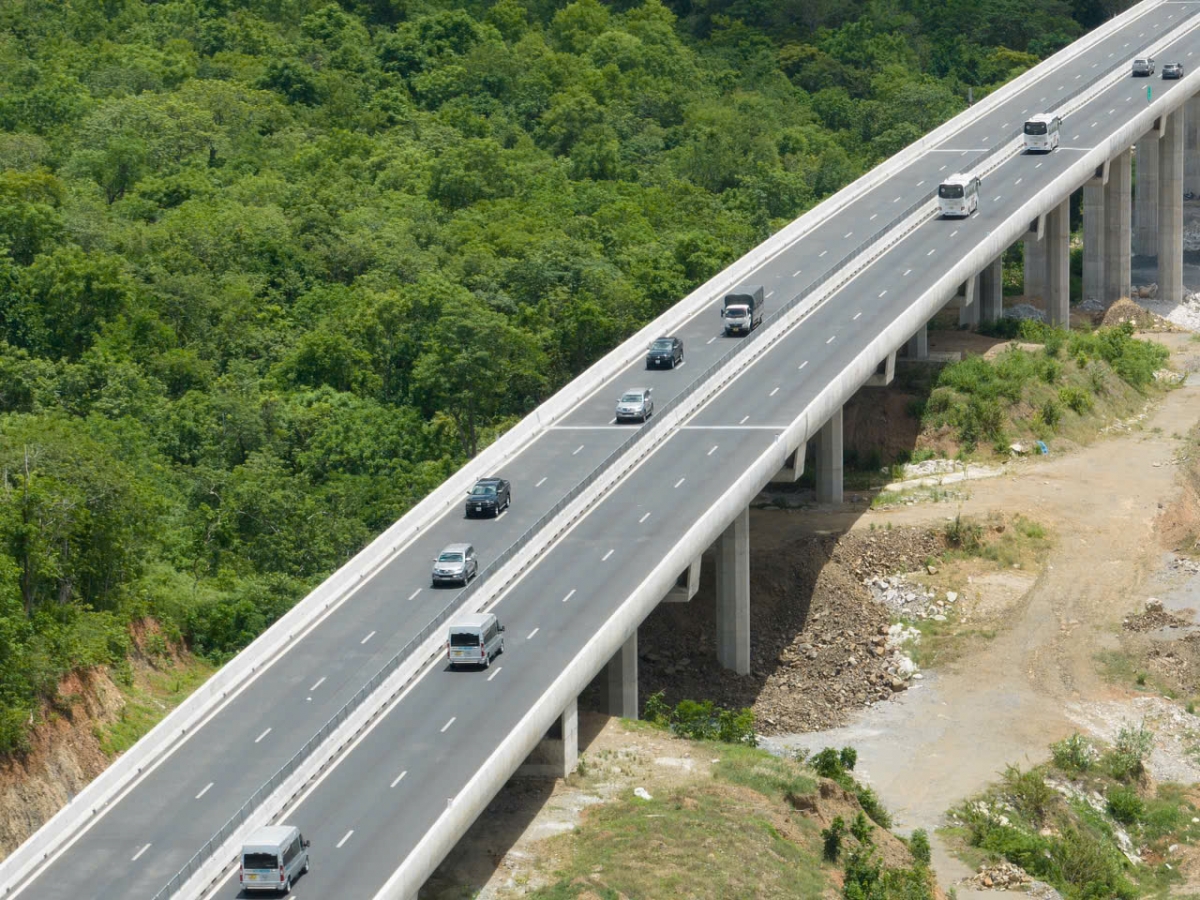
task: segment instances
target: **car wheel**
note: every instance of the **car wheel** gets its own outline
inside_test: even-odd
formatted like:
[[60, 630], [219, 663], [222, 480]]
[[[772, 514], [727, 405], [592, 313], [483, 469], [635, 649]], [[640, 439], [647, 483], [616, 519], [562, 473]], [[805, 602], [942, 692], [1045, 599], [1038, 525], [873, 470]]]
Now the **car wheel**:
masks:
[[488, 654], [484, 656], [483, 667], [484, 669], [490, 668], [491, 662], [491, 656], [492, 655]]
[[307, 859], [302, 870], [304, 874], [308, 874], [310, 867], [310, 861]]
[[291, 882], [289, 877], [285, 882], [282, 890], [282, 894], [287, 895], [291, 893]]

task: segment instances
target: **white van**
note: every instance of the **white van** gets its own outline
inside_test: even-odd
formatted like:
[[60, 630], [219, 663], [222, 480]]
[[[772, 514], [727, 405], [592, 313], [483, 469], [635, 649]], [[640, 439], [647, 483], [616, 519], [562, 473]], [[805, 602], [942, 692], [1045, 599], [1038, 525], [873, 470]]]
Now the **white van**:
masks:
[[939, 185], [937, 194], [940, 213], [945, 217], [966, 217], [977, 211], [979, 203], [979, 193], [981, 186], [981, 180], [976, 174], [953, 174]]
[[291, 826], [265, 826], [253, 832], [243, 846], [240, 861], [240, 884], [245, 892], [267, 890], [285, 894], [290, 893], [293, 883], [301, 874], [309, 871], [310, 864], [308, 849], [310, 842], [303, 838], [298, 828]]
[[1024, 145], [1026, 150], [1032, 152], [1051, 152], [1058, 147], [1060, 142], [1061, 118], [1052, 114], [1039, 114], [1030, 118], [1024, 125]]
[[450, 626], [447, 644], [448, 659], [451, 666], [470, 665], [489, 667], [492, 660], [504, 650], [504, 626], [499, 623], [495, 615], [488, 613], [463, 616]]

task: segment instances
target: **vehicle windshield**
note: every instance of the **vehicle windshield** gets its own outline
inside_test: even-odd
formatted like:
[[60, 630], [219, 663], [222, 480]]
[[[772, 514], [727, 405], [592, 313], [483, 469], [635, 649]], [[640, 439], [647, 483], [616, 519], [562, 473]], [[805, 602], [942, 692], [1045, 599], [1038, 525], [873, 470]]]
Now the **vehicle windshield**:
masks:
[[643, 398], [642, 394], [631, 392], [623, 395], [620, 400], [621, 403], [632, 403], [634, 404], [641, 403]]
[[1024, 128], [1024, 133], [1030, 135], [1043, 135], [1047, 133], [1047, 124], [1043, 122], [1026, 122]]
[[450, 633], [450, 643], [452, 647], [478, 647], [480, 644], [480, 635], [476, 632], [467, 633], [457, 632]]
[[652, 349], [657, 350], [671, 350], [673, 346], [673, 342], [668, 339], [661, 339], [655, 341], [652, 346]]
[[725, 308], [725, 312], [726, 316], [732, 317], [745, 316], [748, 312], [748, 307], [744, 306], [730, 306]]
[[455, 563], [461, 563], [463, 560], [463, 554], [458, 552], [443, 552], [438, 558], [438, 562]]
[[277, 856], [273, 854], [258, 852], [260, 853], [246, 853], [243, 857], [243, 868], [249, 870], [267, 870], [277, 868], [279, 864]]
[[472, 490], [471, 494], [474, 496], [484, 496], [496, 494], [496, 487], [493, 485], [476, 485]]
[[942, 184], [938, 190], [938, 197], [948, 199], [961, 199], [964, 195], [964, 189], [962, 185], [948, 184]]

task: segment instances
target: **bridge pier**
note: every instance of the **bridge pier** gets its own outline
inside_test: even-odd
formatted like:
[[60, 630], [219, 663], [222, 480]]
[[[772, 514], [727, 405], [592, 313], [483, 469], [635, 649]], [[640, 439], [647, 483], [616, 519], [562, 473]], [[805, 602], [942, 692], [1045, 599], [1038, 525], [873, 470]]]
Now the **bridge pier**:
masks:
[[1105, 223], [1104, 232], [1104, 300], [1108, 305], [1120, 299], [1129, 297], [1131, 285], [1131, 153], [1128, 148], [1109, 162], [1109, 176], [1105, 187], [1104, 210]]
[[963, 299], [959, 309], [959, 327], [977, 327], [980, 320], [980, 305], [978, 301], [979, 291], [980, 275], [976, 274], [965, 282], [963, 288]]
[[1047, 214], [1046, 237], [1043, 242], [1046, 246], [1048, 282], [1046, 296], [1047, 318], [1050, 325], [1070, 329], [1069, 306], [1069, 214], [1070, 204], [1069, 197]]
[[749, 508], [742, 509], [718, 539], [716, 558], [716, 610], [717, 656], [721, 665], [741, 675], [750, 674], [749, 526]]
[[1157, 238], [1159, 183], [1159, 129], [1155, 127], [1138, 139], [1136, 145], [1137, 175], [1134, 208], [1132, 246], [1133, 255], [1152, 256], [1157, 252]]
[[1182, 211], [1184, 183], [1184, 158], [1185, 106], [1163, 117], [1162, 137], [1159, 146], [1159, 162], [1157, 250], [1159, 298], [1175, 304], [1183, 299], [1183, 222]]
[[578, 760], [578, 699], [573, 697], [558, 719], [516, 772], [516, 777], [553, 778], [564, 778], [574, 770]]
[[1003, 256], [997, 258], [980, 272], [979, 279], [979, 322], [986, 323], [998, 320], [1003, 317]]
[[1200, 94], [1188, 100], [1185, 106], [1186, 133], [1185, 140], [1185, 158], [1184, 191], [1200, 196], [1200, 146]]
[[607, 664], [603, 681], [604, 706], [609, 715], [636, 720], [639, 716], [637, 643], [637, 634], [636, 629]]
[[840, 406], [818, 432], [816, 460], [816, 493], [818, 503], [843, 503], [843, 411]]
[[1083, 269], [1082, 298], [1098, 300], [1104, 298], [1105, 288], [1104, 268], [1106, 251], [1104, 230], [1105, 224], [1105, 196], [1107, 192], [1105, 176], [1088, 180], [1083, 189]]
[[1023, 283], [1023, 292], [1026, 300], [1044, 298], [1046, 289], [1047, 267], [1046, 242], [1044, 238], [1046, 216], [1040, 216], [1023, 236], [1023, 266], [1024, 270]]
[[923, 324], [911, 338], [907, 342], [905, 346], [905, 357], [910, 360], [927, 360], [929, 355], [928, 346], [928, 328], [927, 324]]

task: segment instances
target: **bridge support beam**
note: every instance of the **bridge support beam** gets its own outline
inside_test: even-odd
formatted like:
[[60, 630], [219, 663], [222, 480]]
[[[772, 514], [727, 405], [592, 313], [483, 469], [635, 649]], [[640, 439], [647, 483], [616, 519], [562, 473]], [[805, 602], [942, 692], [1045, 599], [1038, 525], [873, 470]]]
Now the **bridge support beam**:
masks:
[[1069, 197], [1047, 214], [1047, 234], [1044, 242], [1046, 246], [1048, 279], [1046, 296], [1047, 316], [1049, 325], [1068, 328], [1070, 324], [1069, 309], [1069, 213], [1070, 205]]
[[520, 777], [547, 778], [564, 778], [574, 770], [578, 760], [578, 710], [577, 699], [573, 698], [551, 728], [518, 769], [516, 775]]
[[750, 673], [749, 510], [743, 507], [718, 540], [716, 559], [716, 610], [717, 656], [721, 665], [742, 676]]
[[1046, 244], [1044, 236], [1046, 216], [1040, 216], [1023, 237], [1024, 244], [1023, 249], [1024, 263], [1023, 292], [1026, 300], [1040, 299], [1045, 296], [1047, 275]]
[[1104, 267], [1106, 251], [1104, 230], [1105, 220], [1105, 196], [1107, 189], [1101, 179], [1092, 179], [1085, 184], [1083, 190], [1083, 268], [1082, 295], [1083, 299], [1101, 300], [1104, 296]]
[[1157, 231], [1158, 299], [1173, 303], [1181, 302], [1183, 297], [1183, 224], [1182, 211], [1184, 183], [1184, 158], [1185, 106], [1163, 117], [1162, 139], [1159, 143], [1158, 225]]
[[896, 358], [896, 352], [892, 352], [885, 357], [878, 365], [875, 373], [868, 377], [863, 387], [885, 387], [891, 383], [894, 378]]
[[975, 327], [979, 324], [980, 316], [980, 305], [978, 301], [979, 293], [980, 275], [976, 274], [966, 281], [963, 288], [963, 299], [959, 311], [959, 327]]
[[818, 502], [840, 504], [843, 500], [843, 411], [840, 407], [818, 431], [818, 442], [816, 458], [816, 493]]
[[917, 331], [907, 342], [905, 346], [905, 358], [912, 360], [927, 360], [929, 355], [928, 346], [928, 324], [921, 326]]
[[1200, 197], [1200, 94], [1191, 98], [1185, 105], [1186, 132], [1185, 143], [1185, 162], [1184, 191]]
[[1003, 259], [1001, 255], [981, 271], [979, 278], [980, 282], [979, 291], [979, 322], [986, 323], [995, 321], [1001, 318], [1003, 314]]
[[1137, 174], [1133, 226], [1132, 253], [1140, 256], [1153, 256], [1157, 251], [1157, 239], [1159, 183], [1159, 131], [1155, 127], [1136, 142]]
[[1104, 292], [1103, 299], [1107, 305], [1130, 295], [1131, 275], [1131, 151], [1127, 149], [1110, 161], [1108, 182], [1105, 187], [1104, 214], [1105, 218], [1104, 237]]
[[677, 579], [675, 584], [661, 602], [689, 602], [698, 592], [701, 570], [702, 557], [697, 557]]
[[639, 715], [637, 641], [636, 630], [607, 663], [604, 678], [605, 708], [609, 715], [630, 719], [637, 719]]
[[788, 457], [785, 464], [777, 474], [771, 478], [771, 483], [793, 483], [799, 480], [804, 471], [805, 459], [807, 444], [803, 443]]

